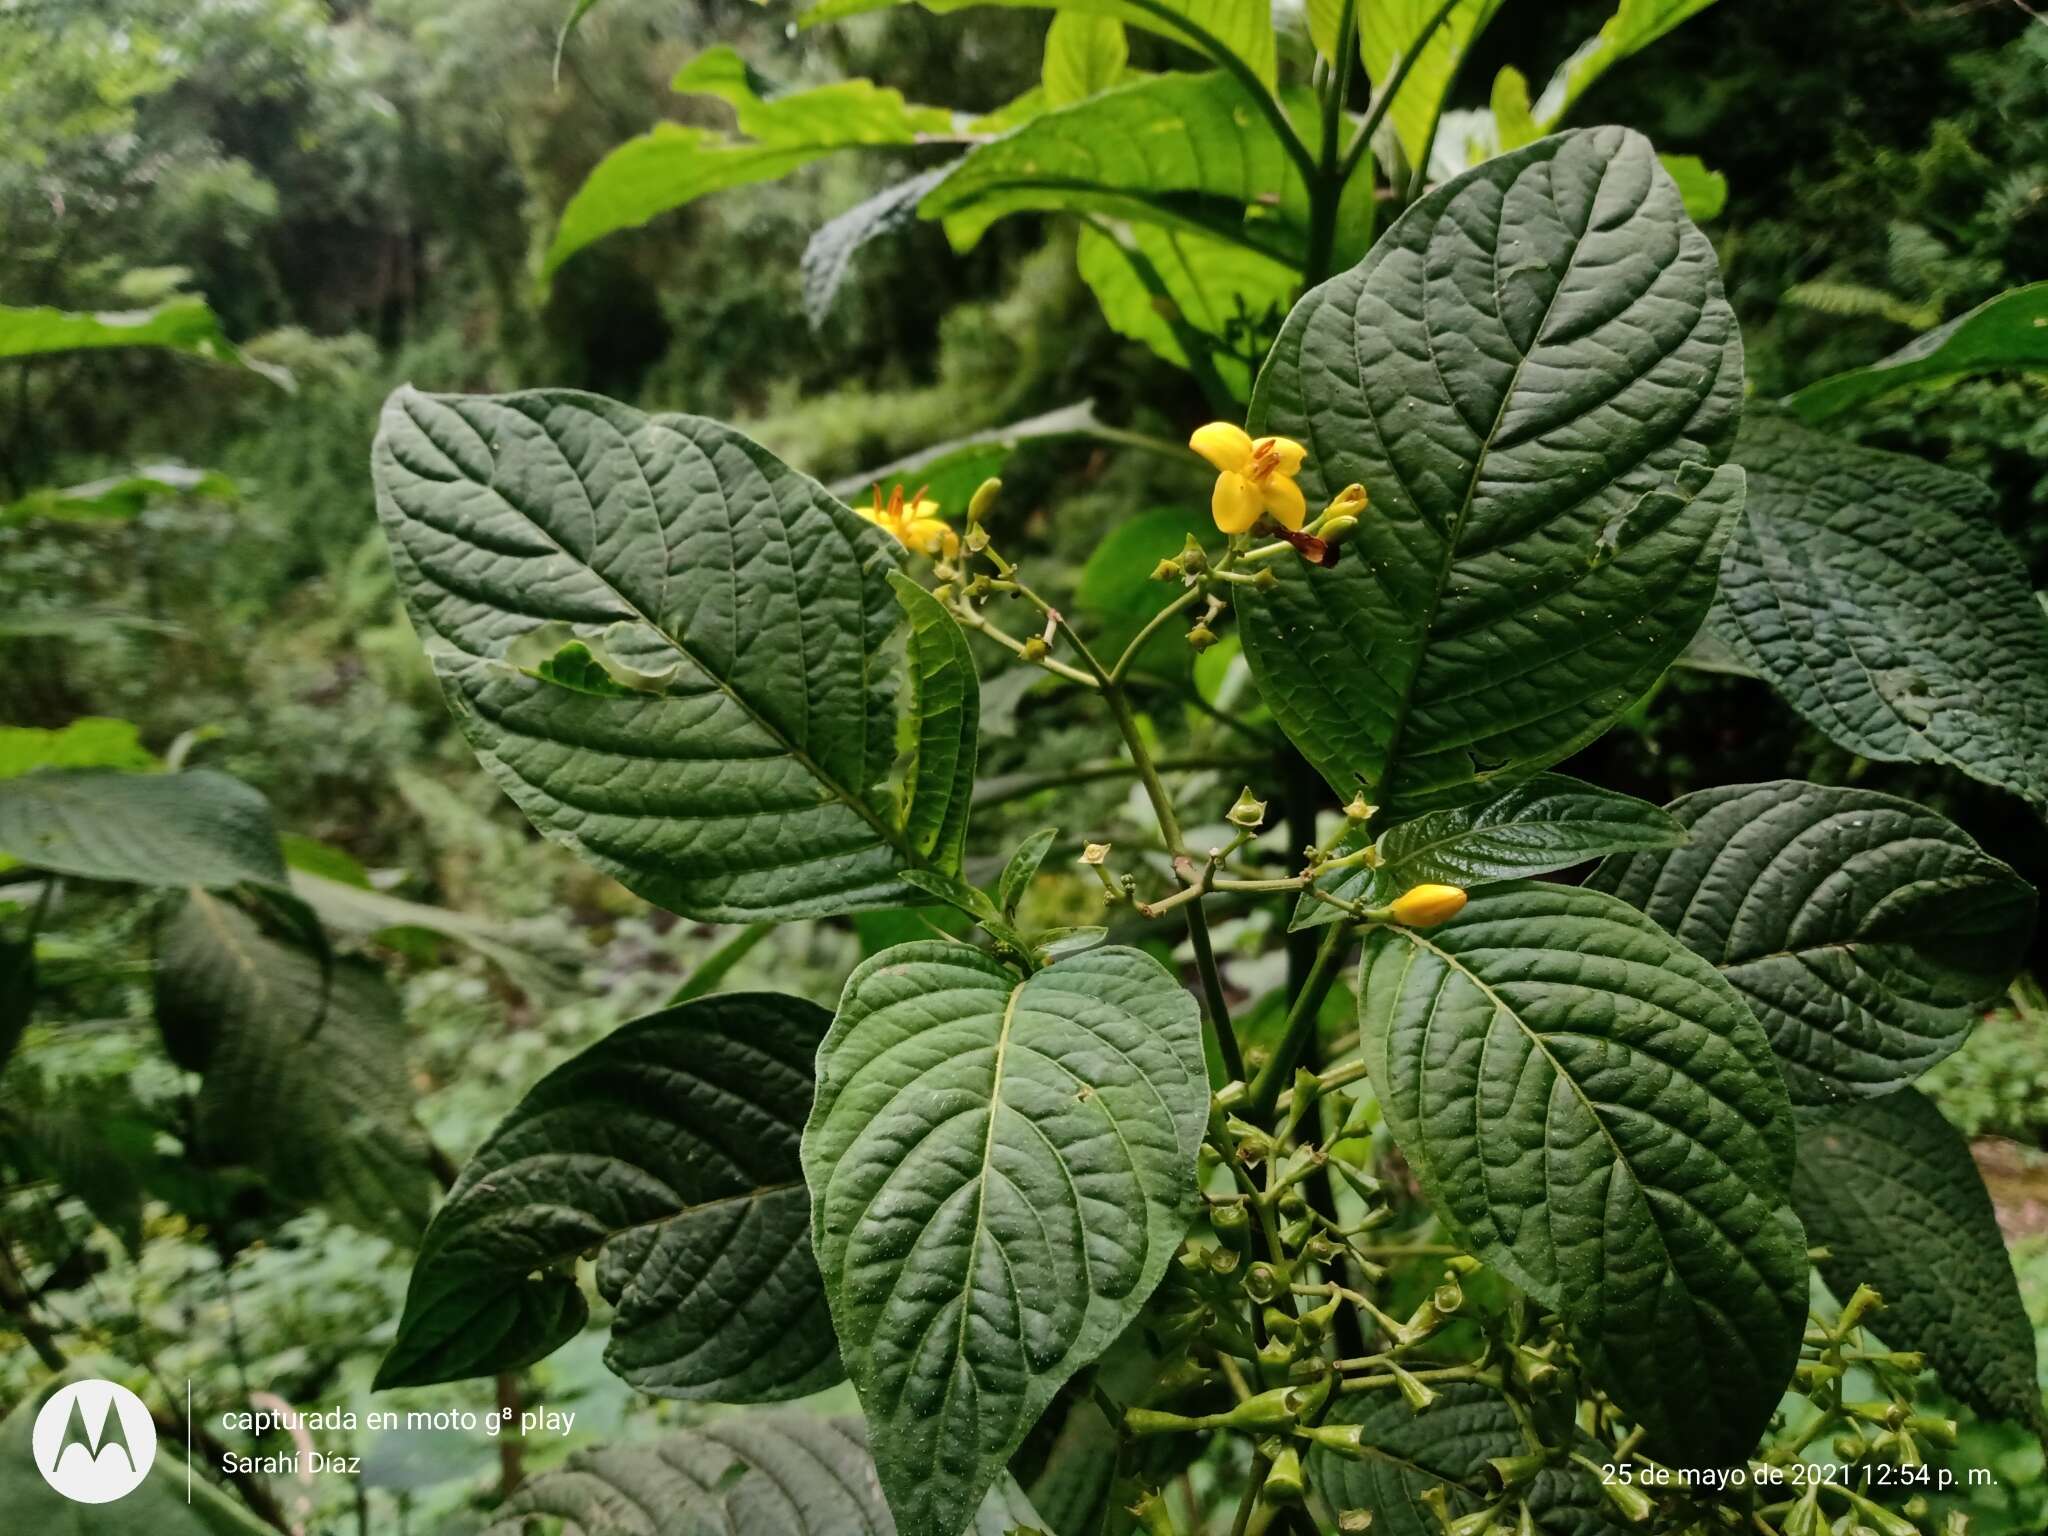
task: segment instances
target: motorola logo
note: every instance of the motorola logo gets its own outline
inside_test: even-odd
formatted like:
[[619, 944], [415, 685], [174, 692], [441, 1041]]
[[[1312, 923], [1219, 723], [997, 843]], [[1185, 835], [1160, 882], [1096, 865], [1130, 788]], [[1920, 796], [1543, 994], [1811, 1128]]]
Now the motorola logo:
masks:
[[124, 1386], [98, 1379], [86, 1379], [64, 1386], [50, 1396], [39, 1411], [32, 1432], [33, 1457], [42, 1476], [52, 1488], [67, 1499], [86, 1504], [106, 1503], [123, 1497], [139, 1486], [154, 1460], [157, 1438], [154, 1424], [144, 1403]]

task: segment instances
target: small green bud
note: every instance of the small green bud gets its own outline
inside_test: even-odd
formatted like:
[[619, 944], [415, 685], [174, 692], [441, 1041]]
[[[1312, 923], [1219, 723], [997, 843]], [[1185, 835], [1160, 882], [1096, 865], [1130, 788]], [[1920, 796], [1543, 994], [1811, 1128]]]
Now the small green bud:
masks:
[[1257, 799], [1247, 785], [1242, 791], [1226, 815], [1226, 819], [1234, 825], [1247, 829], [1254, 829], [1263, 824], [1267, 809], [1267, 802]]
[[1291, 1269], [1287, 1265], [1261, 1261], [1252, 1265], [1245, 1275], [1244, 1288], [1254, 1301], [1268, 1304], [1287, 1294], [1292, 1281]]
[[979, 553], [987, 549], [992, 540], [985, 528], [976, 525], [971, 528], [962, 541], [970, 553]]
[[1326, 543], [1333, 544], [1339, 543], [1355, 529], [1360, 520], [1354, 516], [1339, 514], [1326, 519], [1319, 530], [1319, 535]]
[[1263, 1161], [1273, 1152], [1273, 1141], [1265, 1131], [1240, 1117], [1232, 1115], [1226, 1118], [1225, 1129], [1236, 1145], [1239, 1160], [1247, 1163]]
[[1846, 1463], [1853, 1463], [1859, 1461], [1868, 1453], [1869, 1444], [1862, 1436], [1849, 1433], [1844, 1433], [1833, 1438], [1831, 1448], [1837, 1459]]
[[1305, 1490], [1303, 1471], [1298, 1454], [1292, 1446], [1285, 1446], [1272, 1462], [1263, 1491], [1263, 1497], [1267, 1503], [1293, 1502], [1302, 1498]]
[[1217, 1427], [1240, 1429], [1266, 1428], [1286, 1426], [1294, 1422], [1295, 1414], [1289, 1403], [1296, 1389], [1283, 1386], [1266, 1390], [1247, 1399], [1216, 1419]]
[[950, 581], [946, 581], [935, 587], [932, 591], [932, 596], [942, 605], [947, 605], [951, 603], [956, 595], [955, 590]]
[[1179, 563], [1182, 569], [1189, 574], [1195, 574], [1208, 570], [1208, 563], [1206, 551], [1191, 533], [1186, 537], [1183, 550], [1179, 558]]
[[1343, 813], [1347, 820], [1353, 823], [1363, 823], [1370, 820], [1377, 813], [1378, 807], [1368, 803], [1363, 794], [1355, 794], [1352, 800], [1345, 805]]
[[1422, 1413], [1435, 1402], [1437, 1395], [1434, 1391], [1396, 1362], [1388, 1361], [1388, 1370], [1394, 1375], [1398, 1389], [1413, 1413]]
[[1315, 1417], [1327, 1402], [1335, 1385], [1335, 1373], [1325, 1366], [1318, 1367], [1311, 1365], [1318, 1372], [1311, 1381], [1296, 1383], [1290, 1390], [1289, 1404], [1298, 1420]]
[[1959, 1427], [1956, 1420], [1933, 1415], [1914, 1414], [1907, 1417], [1905, 1421], [1906, 1428], [1946, 1448], [1957, 1446]]
[[1336, 1425], [1327, 1424], [1314, 1426], [1298, 1425], [1295, 1430], [1296, 1435], [1322, 1448], [1353, 1459], [1364, 1459], [1367, 1453], [1364, 1437], [1364, 1426], [1356, 1424]]
[[991, 510], [1002, 489], [1002, 480], [991, 476], [981, 483], [971, 497], [968, 508], [968, 519], [970, 523], [979, 523]]
[[1487, 1464], [1503, 1491], [1510, 1492], [1534, 1480], [1548, 1465], [1548, 1459], [1544, 1454], [1531, 1452], [1518, 1455], [1489, 1458]]
[[1187, 632], [1187, 644], [1198, 653], [1205, 651], [1218, 643], [1218, 637], [1206, 624], [1198, 623]]
[[1643, 1490], [1637, 1486], [1601, 1477], [1599, 1481], [1602, 1492], [1620, 1515], [1631, 1523], [1641, 1523], [1649, 1519], [1654, 1511], [1653, 1502]]
[[1175, 1536], [1170, 1514], [1163, 1498], [1157, 1491], [1144, 1491], [1129, 1509], [1129, 1513], [1136, 1519], [1143, 1536]]
[[1868, 1313], [1881, 1309], [1884, 1305], [1881, 1293], [1866, 1284], [1859, 1286], [1843, 1309], [1837, 1321], [1837, 1336], [1844, 1336], [1859, 1324]]

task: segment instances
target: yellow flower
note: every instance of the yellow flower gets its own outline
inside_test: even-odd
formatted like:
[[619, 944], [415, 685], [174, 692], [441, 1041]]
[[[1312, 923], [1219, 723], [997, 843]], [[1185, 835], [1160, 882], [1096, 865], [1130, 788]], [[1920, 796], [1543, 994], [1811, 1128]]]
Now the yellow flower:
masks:
[[1288, 531], [1300, 530], [1306, 515], [1305, 498], [1296, 481], [1306, 450], [1294, 440], [1278, 437], [1251, 438], [1242, 428], [1226, 422], [1212, 422], [1196, 430], [1188, 445], [1219, 471], [1212, 499], [1212, 514], [1219, 529], [1229, 535], [1244, 532], [1267, 512]]
[[892, 490], [885, 504], [879, 484], [874, 487], [872, 509], [857, 508], [859, 515], [887, 532], [906, 548], [931, 556], [952, 560], [958, 556], [959, 537], [939, 515], [939, 504], [925, 498], [923, 486], [906, 502], [903, 486], [899, 483]]
[[1396, 922], [1413, 927], [1434, 927], [1451, 920], [1466, 906], [1468, 898], [1466, 891], [1456, 886], [1441, 884], [1423, 884], [1406, 891], [1392, 903], [1389, 912]]

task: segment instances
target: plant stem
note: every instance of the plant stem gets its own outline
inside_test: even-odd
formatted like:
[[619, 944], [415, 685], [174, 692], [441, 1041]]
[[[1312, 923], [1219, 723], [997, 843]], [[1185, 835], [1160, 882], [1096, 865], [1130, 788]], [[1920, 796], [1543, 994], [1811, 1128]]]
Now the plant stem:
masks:
[[1296, 993], [1280, 1044], [1251, 1087], [1247, 1098], [1246, 1117], [1254, 1119], [1270, 1115], [1314, 1032], [1320, 1009], [1339, 973], [1350, 933], [1349, 926], [1341, 921], [1330, 925], [1303, 986]]
[[[1137, 776], [1136, 764], [1121, 758], [1081, 764], [1068, 769], [1038, 774], [1011, 774], [988, 779], [979, 784], [973, 802], [976, 807], [999, 804], [1043, 791], [1115, 778]], [[1254, 769], [1266, 766], [1266, 758], [1245, 755], [1159, 757], [1154, 764], [1162, 774], [1227, 769]]]
[[736, 964], [776, 927], [771, 921], [748, 924], [712, 951], [671, 994], [667, 1005], [673, 1006], [705, 995], [715, 989]]
[[1198, 51], [1205, 53], [1236, 80], [1268, 120], [1282, 146], [1312, 186], [1317, 174], [1316, 163], [1270, 89], [1232, 49], [1181, 11], [1156, 0], [1126, 0], [1134, 8], [1149, 13], [1186, 38]]
[[1429, 42], [1460, 1], [1444, 0], [1412, 47], [1401, 60], [1371, 105], [1340, 168], [1338, 178], [1340, 185], [1347, 182], [1368, 149], [1373, 136], [1386, 116], [1410, 72]]
[[1108, 673], [1111, 682], [1120, 683], [1143, 647], [1165, 623], [1197, 602], [1205, 595], [1200, 585], [1190, 589], [1157, 612], [1144, 626], [1131, 641]]

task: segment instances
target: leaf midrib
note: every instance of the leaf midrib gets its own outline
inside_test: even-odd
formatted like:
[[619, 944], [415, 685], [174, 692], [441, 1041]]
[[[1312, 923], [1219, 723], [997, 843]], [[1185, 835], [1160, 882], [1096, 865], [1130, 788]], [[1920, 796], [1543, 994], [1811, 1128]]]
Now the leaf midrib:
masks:
[[[1493, 420], [1474, 457], [1464, 496], [1444, 541], [1444, 549], [1425, 613], [1417, 633], [1416, 655], [1391, 724], [1380, 775], [1373, 786], [1376, 797], [1384, 797], [1387, 785], [1392, 781], [1440, 609], [1483, 470], [1530, 357], [1523, 351], [1503, 392]], [[1532, 331], [1532, 349], [1541, 342], [1558, 297], [1572, 276], [1585, 238], [1583, 230], [1574, 233], [1570, 256], [1547, 301], [1544, 314]], [[1593, 196], [1596, 202], [1606, 180], [1611, 160], [1603, 162]], [[1428, 288], [1424, 284], [1421, 323], [1428, 340]], [[1438, 226], [1433, 224], [1418, 256], [1425, 260]], [[1494, 266], [1498, 299], [1499, 260], [1496, 240]], [[1350, 312], [1354, 332], [1358, 321], [1355, 303]], [[1555, 167], [1555, 156], [1545, 165]], [[1379, 435], [1377, 417], [1373, 429]]]
[[[907, 847], [896, 831], [871, 807], [863, 796], [855, 795], [752, 705], [722, 676], [700, 658], [665, 625], [648, 616], [639, 605], [620, 590], [609, 574], [565, 548], [555, 534], [495, 483], [474, 481], [464, 474], [465, 483], [480, 485], [513, 511], [563, 558], [578, 568], [589, 571], [632, 616], [666, 641], [676, 652], [738, 707], [742, 713], [845, 805], [849, 806], [873, 827], [887, 845], [914, 867], [924, 867], [924, 861]], [[550, 447], [562, 458], [588, 504], [588, 488], [561, 451], [560, 445], [542, 423], [536, 421]], [[648, 417], [647, 425], [680, 438], [702, 453], [701, 447], [671, 427], [660, 427], [656, 418]], [[633, 454], [634, 469], [651, 500], [655, 497], [637, 453]], [[624, 438], [626, 434], [594, 412], [578, 407], [580, 412], [601, 422], [608, 430]], [[408, 416], [422, 436], [432, 441], [423, 424], [408, 411]], [[470, 431], [483, 435], [472, 422], [458, 411], [456, 415]], [[407, 520], [435, 526], [407, 510]], [[462, 534], [465, 545], [472, 543], [466, 533]], [[725, 495], [721, 481], [719, 494]], [[497, 459], [493, 453], [493, 470]]]

